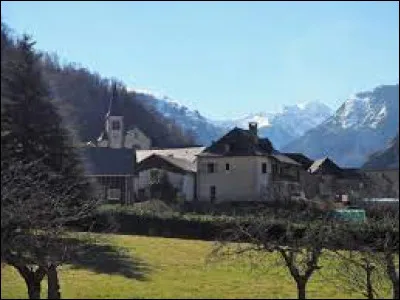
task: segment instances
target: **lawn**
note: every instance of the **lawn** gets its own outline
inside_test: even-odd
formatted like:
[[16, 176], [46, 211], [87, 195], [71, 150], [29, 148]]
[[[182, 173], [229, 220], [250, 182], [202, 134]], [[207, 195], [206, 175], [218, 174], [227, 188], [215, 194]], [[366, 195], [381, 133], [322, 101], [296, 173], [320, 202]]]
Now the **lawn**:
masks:
[[[269, 268], [252, 267], [242, 259], [220, 262], [209, 262], [206, 258], [214, 246], [211, 242], [166, 238], [120, 235], [110, 235], [106, 237], [106, 242], [124, 248], [129, 256], [143, 264], [144, 279], [130, 279], [117, 274], [102, 274], [86, 269], [77, 269], [70, 266], [63, 266], [60, 272], [62, 298], [276, 298], [296, 298], [296, 290], [294, 282], [284, 268], [272, 267], [273, 256], [269, 255], [265, 260], [269, 264]], [[361, 298], [360, 294], [351, 294], [330, 282], [336, 275], [327, 267], [314, 275], [307, 289], [307, 298]], [[1, 298], [27, 298], [26, 288], [23, 281], [14, 269], [5, 266], [1, 273]], [[332, 262], [324, 260], [322, 266]], [[45, 281], [42, 292], [45, 297]]]

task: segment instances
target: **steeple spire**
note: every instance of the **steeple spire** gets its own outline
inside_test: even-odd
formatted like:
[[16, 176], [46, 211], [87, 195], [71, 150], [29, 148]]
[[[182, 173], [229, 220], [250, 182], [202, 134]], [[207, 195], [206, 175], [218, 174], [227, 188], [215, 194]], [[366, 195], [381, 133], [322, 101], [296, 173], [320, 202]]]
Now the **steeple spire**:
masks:
[[118, 101], [118, 95], [117, 84], [114, 80], [112, 83], [111, 89], [112, 93], [111, 99], [110, 97], [109, 108], [106, 117], [113, 116], [121, 116], [123, 115], [122, 110], [120, 103], [119, 99]]

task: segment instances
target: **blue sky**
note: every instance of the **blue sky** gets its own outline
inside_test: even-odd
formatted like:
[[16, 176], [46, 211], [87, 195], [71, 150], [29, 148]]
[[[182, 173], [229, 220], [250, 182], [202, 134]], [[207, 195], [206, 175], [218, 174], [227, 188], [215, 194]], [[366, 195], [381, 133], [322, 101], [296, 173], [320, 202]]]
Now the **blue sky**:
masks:
[[129, 87], [152, 90], [166, 95], [193, 109], [197, 109], [208, 118], [225, 119], [240, 117], [252, 112], [277, 111], [282, 106], [314, 100], [319, 100], [336, 109], [349, 95], [362, 90], [369, 90], [378, 85], [399, 83], [399, 2], [158, 2], [77, 2], [33, 2], [1, 1], [2, 19], [18, 33], [27, 32], [37, 40], [37, 48], [57, 52], [63, 61], [76, 62], [107, 77], [115, 77], [121, 80]]

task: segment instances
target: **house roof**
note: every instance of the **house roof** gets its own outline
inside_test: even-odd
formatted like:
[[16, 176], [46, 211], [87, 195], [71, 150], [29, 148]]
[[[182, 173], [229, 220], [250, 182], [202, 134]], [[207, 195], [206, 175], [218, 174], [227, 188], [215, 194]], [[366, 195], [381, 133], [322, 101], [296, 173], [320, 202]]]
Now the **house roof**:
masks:
[[342, 168], [341, 177], [344, 179], [360, 179], [362, 178], [364, 174], [362, 173], [360, 169], [350, 168]]
[[302, 165], [289, 157], [283, 154], [272, 154], [268, 156], [271, 157], [282, 163], [284, 163], [294, 165], [300, 166]]
[[135, 153], [132, 149], [120, 148], [119, 149], [103, 147], [86, 147], [82, 149], [82, 156], [86, 169], [87, 175], [105, 175], [103, 176], [112, 175], [134, 175], [135, 159]]
[[136, 157], [138, 162], [140, 162], [146, 158], [154, 154], [173, 157], [175, 158], [182, 159], [192, 162], [196, 161], [196, 155], [203, 151], [206, 147], [188, 147], [186, 148], [175, 148], [161, 149], [141, 150], [137, 150], [136, 153]]
[[326, 158], [319, 159], [315, 161], [314, 162], [308, 169], [311, 174], [315, 174], [334, 175], [339, 175], [342, 173], [342, 169], [331, 160], [328, 157], [324, 157]]
[[306, 169], [307, 169], [312, 165], [314, 161], [309, 158], [303, 154], [301, 153], [283, 153], [284, 155], [289, 157], [294, 160], [300, 164]]
[[272, 144], [268, 138], [259, 139], [259, 138], [248, 130], [243, 129], [235, 127], [221, 138], [205, 149], [199, 156], [256, 156], [267, 155], [273, 153], [274, 149]]
[[196, 163], [183, 159], [167, 156], [157, 154], [153, 154], [144, 159], [137, 165], [136, 169], [136, 173], [145, 170], [153, 168], [165, 169], [166, 170], [178, 173], [196, 173]]

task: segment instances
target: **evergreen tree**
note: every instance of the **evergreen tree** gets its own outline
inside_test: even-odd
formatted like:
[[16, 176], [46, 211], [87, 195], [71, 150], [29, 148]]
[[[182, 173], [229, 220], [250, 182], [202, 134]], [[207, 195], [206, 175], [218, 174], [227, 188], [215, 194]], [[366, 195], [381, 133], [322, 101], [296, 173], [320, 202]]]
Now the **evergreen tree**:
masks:
[[1, 245], [2, 261], [14, 266], [25, 280], [30, 298], [40, 298], [40, 283], [44, 276], [48, 277], [48, 293], [51, 298], [60, 298], [56, 266], [61, 263], [68, 245], [63, 242], [63, 233], [69, 223], [85, 219], [93, 213], [98, 203], [91, 195], [90, 183], [84, 176], [79, 156], [72, 147], [69, 132], [63, 127], [62, 120], [49, 96], [47, 88], [42, 76], [38, 56], [33, 49], [33, 43], [27, 35], [20, 39], [2, 62], [1, 79], [1, 212]]
[[32, 161], [43, 158], [43, 163], [58, 175], [57, 180], [75, 187], [75, 194], [79, 189], [79, 200], [84, 201], [90, 191], [88, 181], [84, 180], [83, 173], [78, 154], [73, 147], [68, 131], [63, 127], [61, 118], [50, 98], [48, 90], [42, 76], [39, 61], [39, 57], [32, 49], [34, 44], [28, 36], [24, 36], [16, 45], [15, 57], [6, 61], [2, 70], [2, 127], [9, 132], [1, 139], [5, 144], [5, 154], [10, 153], [15, 159]]

